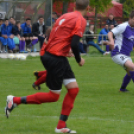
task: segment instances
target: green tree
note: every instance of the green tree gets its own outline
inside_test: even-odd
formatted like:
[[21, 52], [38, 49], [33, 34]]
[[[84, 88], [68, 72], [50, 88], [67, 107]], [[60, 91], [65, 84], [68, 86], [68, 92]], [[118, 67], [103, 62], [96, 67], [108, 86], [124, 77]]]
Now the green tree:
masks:
[[67, 13], [67, 10], [70, 2], [75, 2], [75, 0], [63, 0], [63, 7], [62, 14]]
[[95, 34], [97, 31], [97, 17], [98, 13], [106, 11], [108, 7], [109, 7], [113, 4], [111, 4], [111, 0], [90, 0], [90, 6], [93, 8], [95, 8]]
[[132, 0], [126, 0], [123, 5], [124, 15], [124, 17], [129, 17], [130, 12], [133, 10], [134, 10], [134, 1]]
[[120, 0], [120, 3], [123, 3], [127, 0]]

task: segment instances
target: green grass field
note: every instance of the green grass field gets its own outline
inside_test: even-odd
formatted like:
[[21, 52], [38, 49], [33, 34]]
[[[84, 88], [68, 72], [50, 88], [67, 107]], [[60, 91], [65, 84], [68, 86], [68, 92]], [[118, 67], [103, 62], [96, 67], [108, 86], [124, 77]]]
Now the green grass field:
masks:
[[[86, 62], [83, 67], [79, 67], [76, 63], [74, 57], [69, 59], [71, 65], [76, 75], [77, 80], [80, 88], [80, 92], [76, 99], [75, 106], [73, 110], [67, 123], [69, 128], [76, 130], [78, 134], [134, 134], [134, 86], [132, 82], [129, 84], [128, 89], [131, 91], [128, 93], [120, 93], [119, 90], [122, 80], [123, 76], [125, 75], [125, 71], [119, 66], [113, 63], [110, 56], [104, 57], [95, 51], [91, 51], [90, 56], [84, 56]], [[54, 134], [54, 130], [57, 124], [59, 118], [62, 102], [66, 92], [64, 86], [62, 91], [61, 96], [58, 102], [49, 104], [33, 105], [21, 105], [13, 110], [9, 119], [6, 119], [4, 109], [6, 102], [6, 96], [11, 94], [15, 96], [24, 96], [36, 93], [31, 86], [35, 79], [33, 75], [33, 71], [38, 70], [44, 70], [44, 69], [40, 61], [39, 57], [34, 58], [30, 57], [25, 61], [19, 61], [4, 59], [0, 59], [0, 134]], [[41, 92], [47, 92], [48, 88], [43, 83]]]

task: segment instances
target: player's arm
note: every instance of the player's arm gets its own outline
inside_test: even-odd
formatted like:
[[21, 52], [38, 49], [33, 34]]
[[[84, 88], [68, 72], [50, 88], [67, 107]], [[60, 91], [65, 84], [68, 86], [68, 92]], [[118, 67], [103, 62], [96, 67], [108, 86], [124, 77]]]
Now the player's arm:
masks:
[[113, 32], [109, 31], [111, 32], [108, 33], [109, 45], [112, 51], [114, 48], [114, 43]]
[[75, 57], [75, 58], [77, 62], [80, 66], [83, 66], [85, 62], [84, 59], [81, 58], [79, 50], [79, 44], [81, 37], [80, 37], [76, 35], [75, 34], [72, 38], [71, 44], [71, 48]]
[[112, 29], [108, 34], [109, 42], [110, 40], [109, 44], [112, 50], [114, 49], [114, 35], [115, 37], [118, 36], [124, 32], [126, 28], [127, 24], [128, 23], [124, 23], [122, 24], [121, 24]]

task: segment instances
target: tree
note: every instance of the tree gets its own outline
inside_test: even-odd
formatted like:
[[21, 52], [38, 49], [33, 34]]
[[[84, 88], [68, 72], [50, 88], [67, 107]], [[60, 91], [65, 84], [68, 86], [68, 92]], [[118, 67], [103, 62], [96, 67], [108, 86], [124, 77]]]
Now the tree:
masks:
[[132, 0], [126, 0], [123, 5], [124, 15], [124, 17], [129, 17], [130, 12], [134, 9], [134, 1]]
[[69, 4], [69, 0], [63, 0], [63, 7], [62, 14], [67, 13], [67, 11]]
[[127, 0], [120, 0], [120, 3], [123, 3]]
[[93, 8], [95, 8], [95, 34], [97, 30], [96, 31], [97, 25], [97, 17], [98, 13], [103, 12], [107, 10], [107, 8], [111, 6], [111, 0], [90, 0], [90, 6]]
[[68, 7], [70, 2], [75, 2], [75, 0], [62, 0], [63, 2], [63, 7], [62, 14], [67, 13]]

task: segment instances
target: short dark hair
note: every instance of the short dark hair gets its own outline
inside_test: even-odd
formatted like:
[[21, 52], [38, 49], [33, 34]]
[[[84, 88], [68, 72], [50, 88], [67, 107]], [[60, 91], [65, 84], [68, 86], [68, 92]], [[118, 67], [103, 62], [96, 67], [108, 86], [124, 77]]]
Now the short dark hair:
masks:
[[6, 19], [4, 21], [10, 20], [8, 18], [4, 18]]
[[111, 12], [109, 15], [110, 17], [110, 15], [114, 16]]
[[8, 18], [10, 19], [14, 19], [15, 20], [13, 17]]
[[43, 18], [43, 19], [45, 18], [41, 15], [37, 18], [39, 19]]
[[26, 21], [31, 20], [31, 18], [26, 18]]
[[58, 13], [54, 12], [51, 14], [58, 15], [56, 14]]
[[16, 25], [18, 25], [20, 22], [21, 21], [16, 21]]
[[89, 4], [89, 0], [76, 0], [76, 10], [83, 10], [87, 8]]
[[130, 14], [130, 15], [131, 20], [134, 16], [134, 10], [132, 10]]

